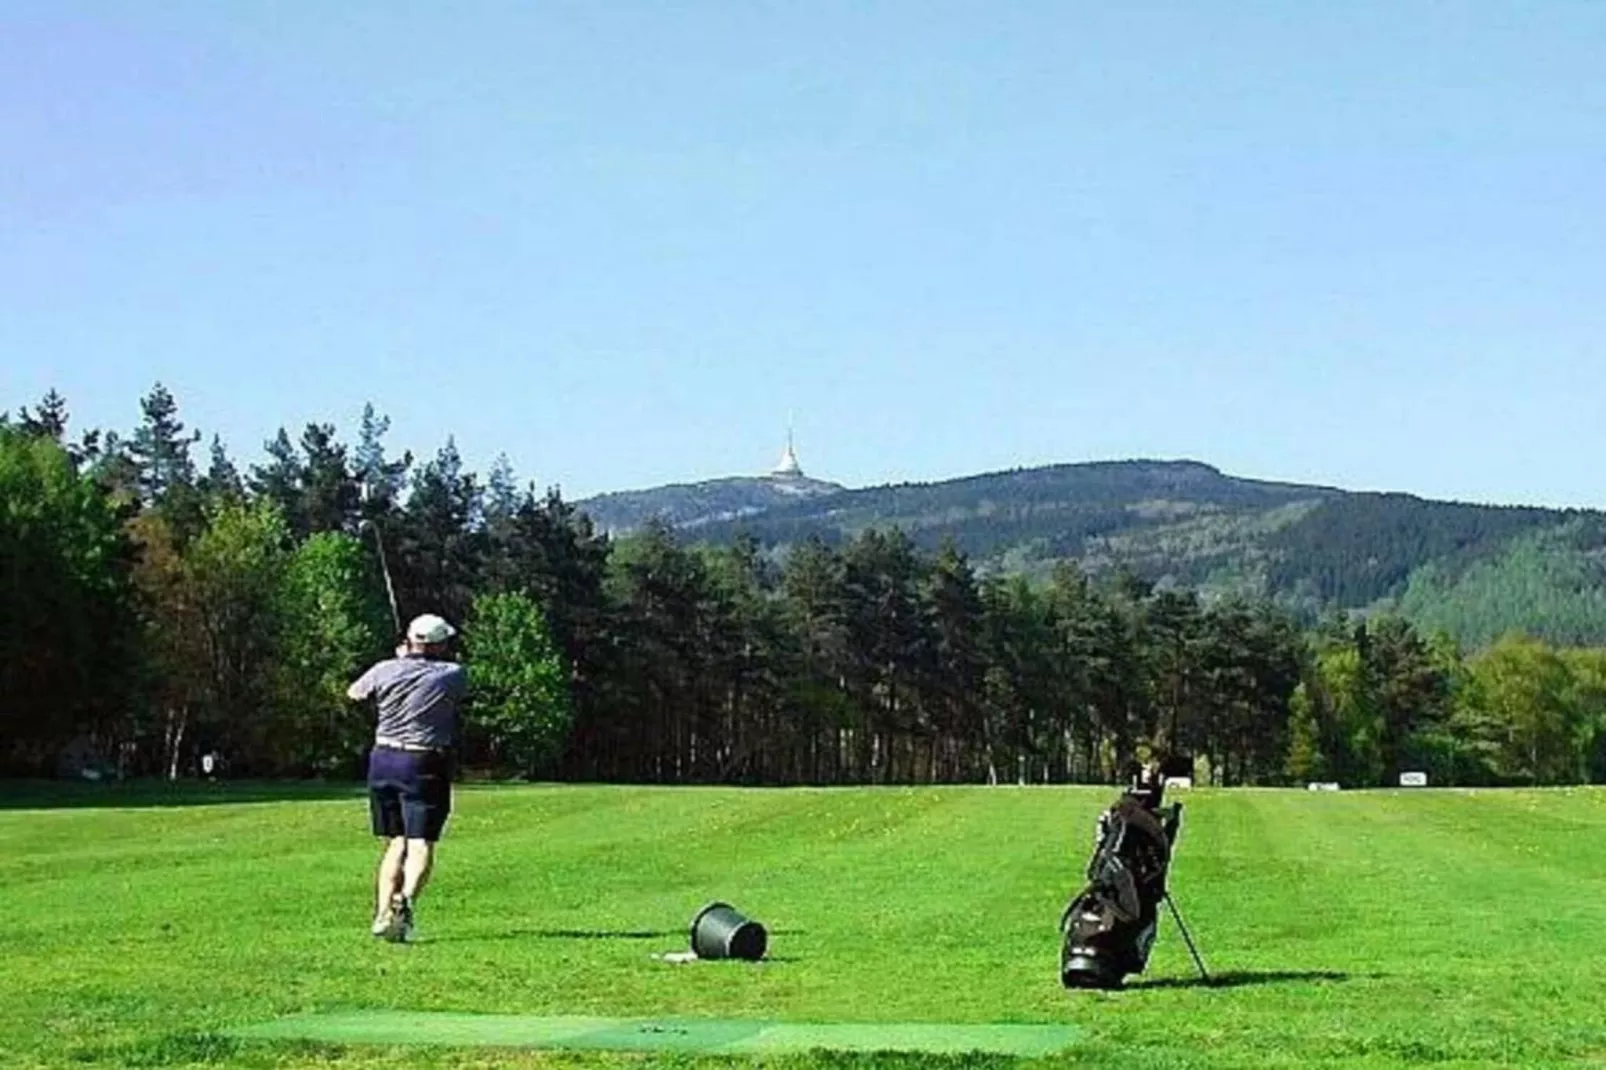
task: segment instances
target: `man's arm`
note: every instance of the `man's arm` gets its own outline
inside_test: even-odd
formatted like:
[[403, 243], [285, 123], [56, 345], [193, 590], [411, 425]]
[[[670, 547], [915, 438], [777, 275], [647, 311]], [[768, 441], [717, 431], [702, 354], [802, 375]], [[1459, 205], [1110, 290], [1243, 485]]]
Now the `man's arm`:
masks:
[[375, 667], [368, 670], [348, 687], [347, 692], [348, 698], [353, 701], [361, 701], [370, 697], [373, 693], [375, 685]]

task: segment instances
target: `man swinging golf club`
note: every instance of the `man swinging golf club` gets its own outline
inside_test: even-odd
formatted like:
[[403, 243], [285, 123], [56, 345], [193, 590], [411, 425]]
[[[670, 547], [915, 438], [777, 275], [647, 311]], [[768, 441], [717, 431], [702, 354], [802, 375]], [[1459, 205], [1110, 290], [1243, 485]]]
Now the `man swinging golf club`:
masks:
[[447, 656], [455, 629], [438, 615], [426, 614], [412, 620], [395, 658], [376, 663], [347, 689], [351, 700], [377, 699], [378, 713], [376, 734], [368, 769], [373, 834], [387, 841], [377, 872], [374, 935], [393, 942], [406, 942], [412, 933], [415, 904], [430, 876], [435, 845], [441, 836], [451, 807], [452, 750], [459, 730], [460, 707], [466, 688], [466, 670]]

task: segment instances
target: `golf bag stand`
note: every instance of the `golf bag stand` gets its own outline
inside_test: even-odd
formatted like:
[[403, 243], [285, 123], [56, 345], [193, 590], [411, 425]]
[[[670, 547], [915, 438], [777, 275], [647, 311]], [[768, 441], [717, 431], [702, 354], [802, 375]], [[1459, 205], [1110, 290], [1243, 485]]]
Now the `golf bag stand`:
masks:
[[1066, 988], [1116, 989], [1122, 987], [1126, 975], [1144, 971], [1156, 934], [1160, 906], [1167, 896], [1166, 882], [1172, 848], [1180, 831], [1181, 803], [1161, 807], [1165, 778], [1161, 767], [1150, 766], [1134, 772], [1126, 792], [1098, 818], [1095, 849], [1086, 871], [1087, 884], [1068, 904], [1059, 921], [1062, 936], [1061, 979]]

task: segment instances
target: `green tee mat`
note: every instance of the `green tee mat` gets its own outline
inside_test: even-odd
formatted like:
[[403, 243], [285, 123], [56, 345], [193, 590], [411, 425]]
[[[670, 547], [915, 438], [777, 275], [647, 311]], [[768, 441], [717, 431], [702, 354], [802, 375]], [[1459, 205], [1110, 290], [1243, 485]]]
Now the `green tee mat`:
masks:
[[297, 1015], [226, 1031], [233, 1038], [259, 1040], [301, 1040], [347, 1044], [421, 1045], [588, 1050], [724, 1053], [773, 1053], [827, 1049], [841, 1051], [896, 1051], [952, 1054], [978, 1052], [1037, 1057], [1061, 1051], [1076, 1041], [1081, 1029], [1066, 1024], [950, 1024], [906, 1022], [804, 1023], [717, 1019], [565, 1017], [368, 1010]]

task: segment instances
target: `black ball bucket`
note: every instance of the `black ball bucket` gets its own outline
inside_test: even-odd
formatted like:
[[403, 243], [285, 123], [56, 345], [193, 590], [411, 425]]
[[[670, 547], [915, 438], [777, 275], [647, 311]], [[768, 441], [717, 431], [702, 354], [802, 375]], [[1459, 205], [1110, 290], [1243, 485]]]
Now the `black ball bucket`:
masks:
[[739, 959], [756, 961], [763, 958], [767, 945], [767, 932], [761, 924], [745, 917], [728, 904], [721, 902], [714, 902], [703, 908], [692, 921], [690, 929], [691, 948], [700, 959]]

